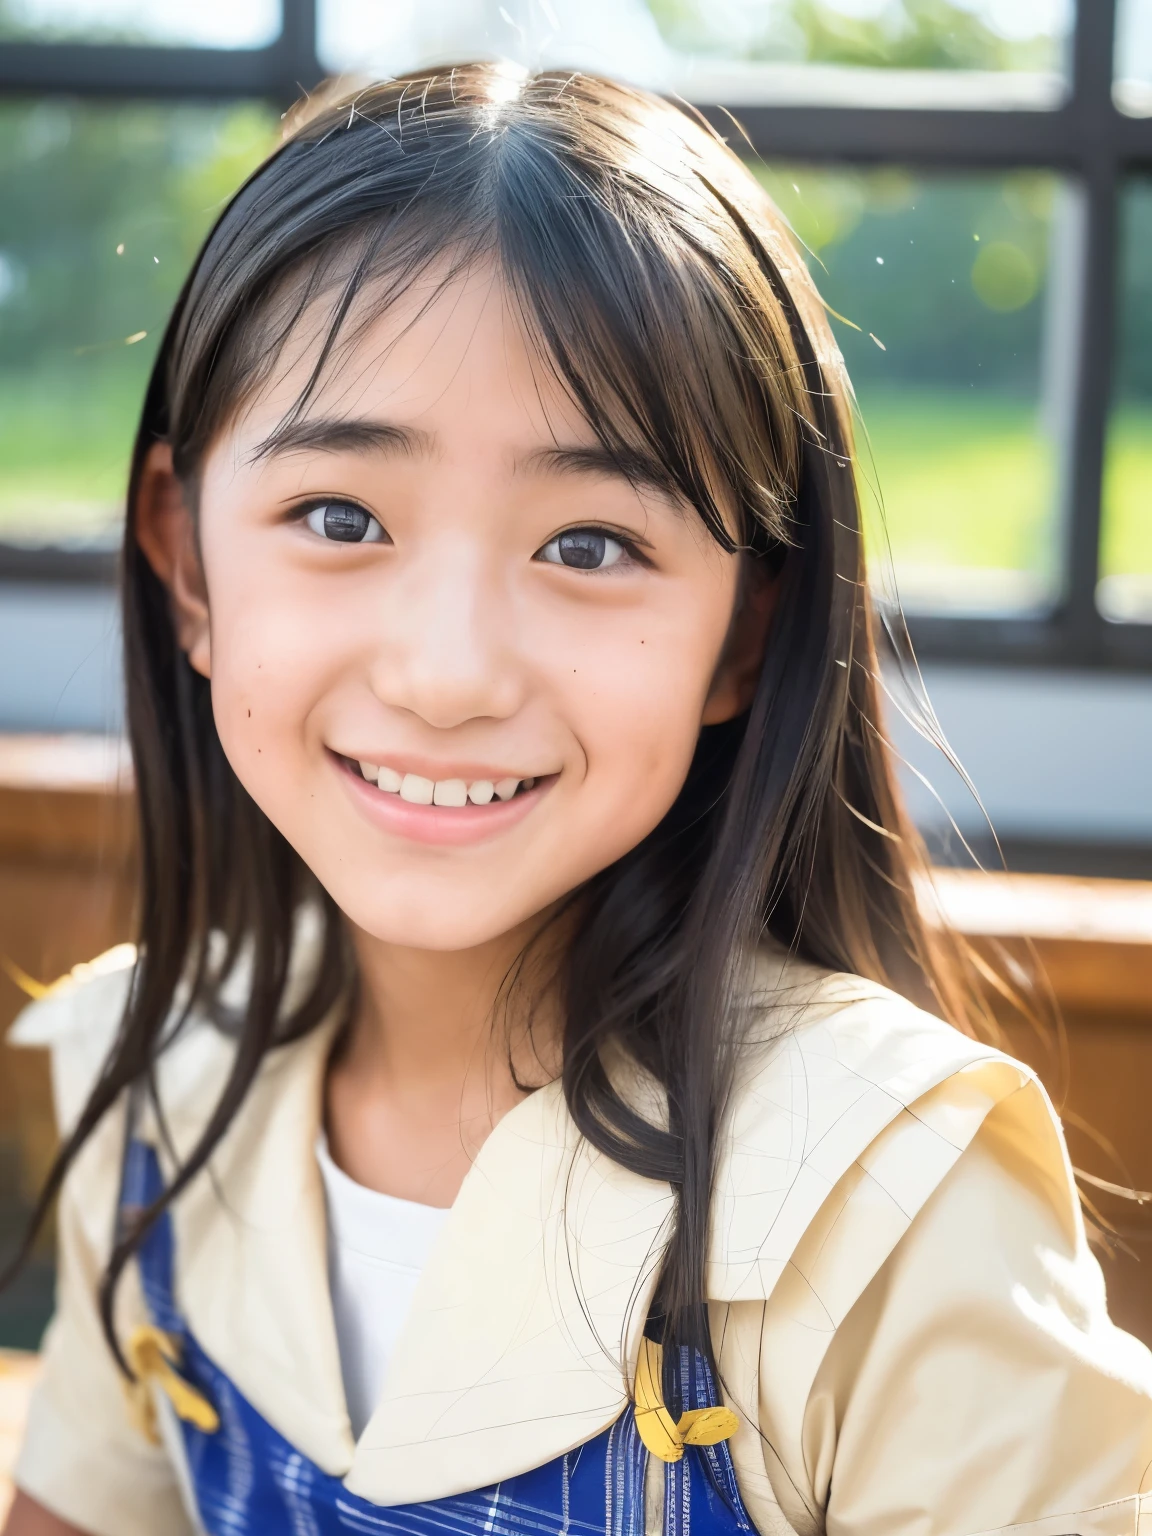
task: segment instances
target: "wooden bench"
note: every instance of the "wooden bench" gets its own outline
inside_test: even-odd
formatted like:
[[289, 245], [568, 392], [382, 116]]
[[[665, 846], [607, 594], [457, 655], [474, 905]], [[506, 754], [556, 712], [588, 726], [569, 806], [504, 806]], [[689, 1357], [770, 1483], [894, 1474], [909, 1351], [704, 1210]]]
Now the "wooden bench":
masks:
[[1038, 961], [1057, 1009], [1047, 1030], [1039, 1034], [1007, 1013], [1003, 1017], [1008, 1049], [1037, 1068], [1062, 1115], [1074, 1165], [1088, 1177], [1080, 1183], [1087, 1205], [1115, 1228], [1115, 1238], [1099, 1251], [1114, 1319], [1152, 1346], [1152, 1202], [1137, 1204], [1101, 1187], [1110, 1184], [1152, 1193], [1152, 882], [941, 870], [934, 871], [934, 886], [944, 916], [985, 955], [1026, 972]]

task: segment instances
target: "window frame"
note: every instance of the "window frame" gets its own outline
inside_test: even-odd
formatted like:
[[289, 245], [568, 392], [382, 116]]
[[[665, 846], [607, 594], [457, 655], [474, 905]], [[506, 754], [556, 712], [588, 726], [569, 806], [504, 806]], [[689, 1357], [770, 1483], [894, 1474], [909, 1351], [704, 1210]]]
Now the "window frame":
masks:
[[[920, 170], [1048, 169], [1065, 177], [1077, 209], [1069, 230], [1077, 248], [1068, 253], [1072, 307], [1062, 346], [1048, 348], [1049, 364], [1061, 374], [1046, 381], [1062, 412], [1057, 521], [1063, 543], [1063, 591], [1053, 610], [1041, 617], [908, 616], [909, 633], [920, 657], [944, 660], [1152, 672], [1152, 624], [1109, 622], [1096, 608], [1105, 459], [1112, 392], [1117, 315], [1120, 203], [1127, 177], [1152, 170], [1152, 118], [1128, 118], [1114, 105], [1113, 82], [1117, 0], [1079, 0], [1070, 47], [1067, 98], [1054, 110], [881, 108], [833, 105], [748, 106], [695, 103], [722, 135], [734, 136], [736, 123], [752, 149], [764, 159], [863, 165], [894, 163]], [[263, 98], [285, 108], [324, 76], [316, 48], [317, 0], [282, 0], [282, 33], [265, 48], [245, 50], [43, 42], [0, 42], [0, 94], [203, 101]], [[27, 550], [0, 543], [0, 580], [107, 582], [115, 579], [116, 557], [63, 549]]]

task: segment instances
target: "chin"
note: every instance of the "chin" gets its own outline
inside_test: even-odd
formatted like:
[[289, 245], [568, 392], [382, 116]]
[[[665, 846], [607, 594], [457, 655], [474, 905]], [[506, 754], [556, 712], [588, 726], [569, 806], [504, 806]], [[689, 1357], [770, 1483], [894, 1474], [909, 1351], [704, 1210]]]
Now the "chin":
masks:
[[385, 944], [405, 948], [449, 953], [477, 948], [503, 936], [531, 915], [518, 910], [504, 913], [478, 895], [466, 904], [460, 901], [458, 891], [450, 899], [439, 893], [422, 898], [407, 892], [395, 902], [382, 903], [379, 898], [342, 901], [339, 890], [331, 890], [332, 895], [347, 917], [365, 934]]

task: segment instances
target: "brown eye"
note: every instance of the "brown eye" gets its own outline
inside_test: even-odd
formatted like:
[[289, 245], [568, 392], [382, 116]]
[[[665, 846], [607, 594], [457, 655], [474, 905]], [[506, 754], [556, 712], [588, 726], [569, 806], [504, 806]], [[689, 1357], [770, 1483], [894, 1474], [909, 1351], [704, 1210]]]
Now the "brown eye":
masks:
[[547, 563], [561, 564], [577, 570], [599, 570], [617, 564], [626, 554], [623, 543], [603, 531], [592, 528], [578, 528], [564, 531], [542, 548], [537, 557]]
[[371, 543], [383, 541], [386, 536], [382, 525], [363, 508], [353, 503], [331, 502], [313, 507], [308, 513], [305, 520], [309, 529], [326, 540], [347, 543]]

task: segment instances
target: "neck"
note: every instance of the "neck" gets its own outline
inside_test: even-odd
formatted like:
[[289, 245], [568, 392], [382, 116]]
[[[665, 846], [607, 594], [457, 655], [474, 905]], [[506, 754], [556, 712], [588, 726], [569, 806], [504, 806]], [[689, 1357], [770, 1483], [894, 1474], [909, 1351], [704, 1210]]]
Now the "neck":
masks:
[[360, 977], [360, 1002], [352, 1024], [330, 1066], [327, 1090], [327, 1129], [334, 1160], [359, 1182], [393, 1195], [437, 1205], [450, 1204], [481, 1144], [502, 1116], [524, 1097], [526, 1085], [539, 1085], [557, 1075], [559, 1033], [552, 1008], [531, 1008], [533, 987], [507, 989], [508, 979], [540, 925], [538, 920], [471, 950], [451, 952], [417, 950], [391, 945], [355, 929], [353, 937]]
[[[534, 931], [527, 926], [470, 950], [441, 952], [400, 948], [358, 931], [354, 939], [359, 969], [362, 1001], [354, 1036], [362, 1053], [393, 1078], [417, 1084], [459, 1080], [474, 1068], [479, 1057], [508, 1055], [500, 1006], [508, 978]], [[524, 1019], [508, 1019], [509, 1026], [524, 1025]]]

